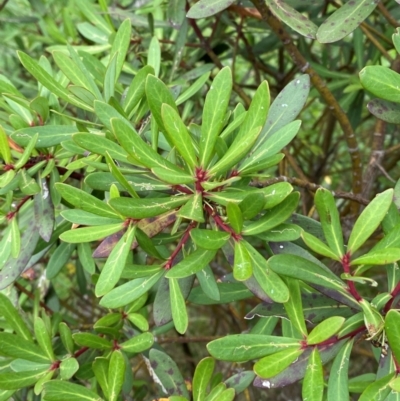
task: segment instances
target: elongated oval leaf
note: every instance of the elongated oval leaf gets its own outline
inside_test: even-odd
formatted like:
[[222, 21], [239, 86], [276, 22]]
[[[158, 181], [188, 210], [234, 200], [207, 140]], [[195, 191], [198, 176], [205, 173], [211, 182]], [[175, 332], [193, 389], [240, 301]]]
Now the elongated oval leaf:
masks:
[[73, 134], [77, 133], [78, 129], [74, 126], [62, 125], [48, 125], [44, 126], [41, 126], [25, 128], [20, 129], [11, 134], [11, 138], [18, 144], [25, 147], [29, 142], [34, 135], [38, 134], [38, 138], [36, 143], [36, 147], [44, 148], [49, 147], [60, 144], [62, 142], [71, 139]]
[[361, 70], [359, 74], [361, 83], [365, 89], [366, 89], [374, 95], [380, 98], [391, 102], [400, 103], [400, 75], [391, 69], [381, 66], [367, 66]]
[[102, 399], [94, 392], [90, 390], [83, 386], [72, 383], [66, 381], [52, 380], [44, 384], [44, 399], [51, 401], [61, 401], [59, 400], [68, 401], [102, 401]]
[[39, 369], [41, 370], [4, 373], [0, 373], [0, 389], [5, 390], [16, 390], [25, 387], [29, 387], [35, 383], [48, 372], [48, 369]]
[[125, 375], [126, 364], [125, 359], [122, 353], [118, 350], [114, 350], [111, 355], [108, 372], [108, 389], [109, 401], [116, 401], [124, 383]]
[[144, 351], [148, 349], [153, 345], [154, 341], [154, 337], [152, 333], [142, 333], [118, 345], [126, 352], [131, 353], [139, 353]]
[[235, 0], [200, 0], [192, 6], [186, 16], [189, 18], [197, 19], [201, 18], [205, 18], [213, 15], [224, 10], [225, 9], [235, 2]]
[[327, 319], [320, 323], [315, 327], [313, 329], [307, 337], [307, 341], [308, 345], [312, 345], [320, 343], [328, 339], [339, 331], [344, 324], [345, 318], [340, 316], [334, 316]]
[[386, 314], [385, 321], [385, 330], [388, 341], [391, 349], [397, 361], [400, 359], [400, 342], [398, 341], [400, 334], [400, 315], [399, 311], [395, 310], [391, 310]]
[[188, 318], [188, 314], [186, 308], [185, 300], [180, 287], [179, 283], [177, 279], [171, 278], [169, 281], [171, 309], [173, 321], [176, 329], [180, 334], [184, 334], [186, 331], [189, 323]]
[[304, 400], [313, 401], [323, 401], [324, 385], [324, 377], [322, 364], [320, 355], [317, 348], [314, 348], [309, 358], [303, 382], [302, 389], [302, 396]]
[[191, 229], [190, 234], [193, 241], [196, 245], [205, 249], [214, 250], [219, 249], [227, 242], [230, 237], [229, 233], [223, 231], [219, 231], [202, 229], [196, 229]]
[[123, 222], [119, 224], [113, 224], [101, 226], [89, 227], [80, 228], [72, 230], [66, 231], [60, 235], [60, 239], [66, 242], [73, 243], [89, 242], [94, 241], [101, 239], [118, 232], [124, 228]]
[[210, 357], [206, 357], [200, 361], [197, 365], [193, 378], [193, 382], [192, 386], [193, 390], [193, 401], [201, 401], [205, 400], [206, 394], [206, 390], [209, 382], [210, 382], [215, 366], [215, 360]]

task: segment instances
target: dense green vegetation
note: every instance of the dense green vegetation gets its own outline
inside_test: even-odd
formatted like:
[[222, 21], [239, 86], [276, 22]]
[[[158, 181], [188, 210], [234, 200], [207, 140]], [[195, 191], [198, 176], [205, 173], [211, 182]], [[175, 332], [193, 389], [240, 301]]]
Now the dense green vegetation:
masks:
[[287, 400], [400, 400], [400, 316], [399, 309], [400, 203], [398, 127], [400, 123], [400, 10], [395, 1], [350, 0], [346, 3], [330, 1], [275, 0], [125, 1], [3, 0], [0, 4], [0, 326], [0, 400], [168, 400], [172, 401]]

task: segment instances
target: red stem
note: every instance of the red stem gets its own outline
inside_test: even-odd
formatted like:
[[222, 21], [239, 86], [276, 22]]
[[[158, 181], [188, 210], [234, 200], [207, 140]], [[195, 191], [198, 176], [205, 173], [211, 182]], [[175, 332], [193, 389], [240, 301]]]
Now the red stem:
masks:
[[[341, 261], [344, 272], [348, 274], [352, 275], [352, 273], [350, 267], [350, 257], [351, 257], [350, 253], [346, 253], [343, 257]], [[348, 290], [353, 297], [359, 302], [363, 299], [362, 298], [359, 294], [355, 286], [354, 282], [348, 280], [347, 284], [348, 286]]]
[[12, 219], [18, 212], [21, 208], [31, 197], [32, 196], [26, 196], [18, 203], [14, 211], [11, 211], [7, 213], [6, 217], [8, 221]]

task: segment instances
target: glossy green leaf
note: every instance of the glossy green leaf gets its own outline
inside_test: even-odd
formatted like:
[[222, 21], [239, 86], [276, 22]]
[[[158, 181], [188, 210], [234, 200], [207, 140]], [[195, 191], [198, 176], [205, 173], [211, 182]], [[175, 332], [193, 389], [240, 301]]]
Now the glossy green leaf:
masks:
[[53, 380], [44, 384], [44, 391], [43, 396], [45, 400], [50, 401], [61, 401], [59, 400], [68, 401], [103, 401], [96, 393], [81, 385], [76, 384], [65, 381]]
[[51, 333], [49, 333], [45, 324], [42, 318], [36, 317], [34, 321], [34, 331], [36, 340], [43, 351], [46, 357], [51, 361], [55, 361], [55, 356], [53, 350], [52, 342], [51, 337]]
[[111, 349], [112, 345], [111, 342], [100, 336], [86, 332], [81, 332], [83, 333], [74, 333], [73, 336], [74, 341], [80, 346], [85, 347], [96, 349], [107, 350]]
[[331, 259], [339, 261], [341, 260], [340, 256], [339, 256], [327, 245], [322, 241], [316, 237], [304, 231], [301, 234], [301, 236], [306, 245], [313, 251], [320, 255], [322, 255]]
[[124, 226], [123, 222], [118, 224], [111, 224], [102, 226], [88, 227], [80, 228], [67, 231], [63, 232], [60, 236], [61, 240], [66, 242], [73, 243], [90, 242], [102, 239], [117, 232], [123, 230]]
[[148, 49], [148, 57], [147, 61], [148, 65], [153, 67], [154, 69], [154, 75], [158, 78], [161, 65], [161, 50], [160, 43], [157, 37], [153, 36], [150, 42]]
[[64, 359], [62, 360], [59, 368], [60, 370], [60, 376], [62, 380], [68, 380], [72, 378], [74, 374], [78, 371], [79, 367], [79, 364], [76, 358], [70, 357], [71, 358]]
[[399, 393], [400, 393], [400, 378], [395, 378], [397, 379], [392, 380], [389, 385], [390, 385], [391, 388], [395, 391]]
[[0, 124], [0, 154], [2, 157], [5, 163], [8, 164], [11, 162], [11, 156], [10, 145], [9, 147], [7, 136], [2, 126]]
[[190, 397], [187, 388], [181, 373], [178, 368], [175, 362], [165, 353], [156, 349], [151, 349], [149, 355], [150, 365], [155, 374], [158, 378], [162, 386], [169, 389], [169, 395], [179, 395], [187, 398], [188, 400]]
[[125, 373], [126, 365], [124, 357], [120, 350], [114, 350], [111, 355], [108, 372], [108, 395], [110, 401], [116, 401], [118, 398], [120, 392], [121, 392], [125, 377]]
[[90, 274], [94, 274], [96, 269], [96, 264], [95, 266], [94, 260], [92, 256], [92, 250], [89, 244], [84, 242], [80, 243], [78, 243], [77, 250], [79, 260], [82, 265], [82, 266], [86, 272]]
[[324, 385], [324, 374], [320, 355], [317, 348], [314, 348], [310, 355], [305, 374], [302, 387], [302, 396], [303, 400], [314, 401], [323, 401]]
[[258, 283], [265, 292], [273, 301], [281, 303], [286, 302], [289, 298], [289, 291], [286, 285], [278, 275], [274, 271], [270, 269], [265, 258], [255, 249], [249, 243], [245, 242], [244, 244], [249, 252], [250, 257], [252, 261], [253, 272], [254, 276]]
[[93, 196], [84, 191], [62, 183], [57, 183], [56, 188], [57, 190], [65, 200], [78, 208], [88, 212], [93, 213], [100, 216], [112, 218], [118, 218], [119, 216], [105, 203]]
[[349, 1], [343, 5], [327, 18], [320, 26], [317, 33], [317, 40], [321, 43], [330, 43], [335, 42], [343, 38], [355, 30], [373, 11], [377, 7], [377, 2], [368, 2], [364, 0], [352, 0], [354, 1]]
[[111, 50], [110, 58], [116, 57], [116, 67], [115, 80], [117, 80], [119, 75], [121, 71], [130, 45], [131, 35], [131, 20], [128, 18], [121, 23], [117, 32], [114, 38]]
[[386, 314], [385, 321], [385, 332], [391, 349], [397, 361], [400, 359], [400, 342], [398, 341], [400, 334], [400, 315], [399, 311], [395, 310], [391, 310]]
[[182, 278], [187, 277], [201, 270], [213, 260], [216, 254], [216, 250], [212, 250], [199, 248], [187, 256], [180, 262], [175, 265], [167, 272], [165, 277], [170, 279], [175, 278]]
[[243, 226], [243, 216], [240, 208], [237, 204], [230, 202], [226, 205], [226, 210], [228, 218], [229, 223], [236, 233], [240, 234], [242, 230]]
[[373, 383], [372, 383], [364, 390], [359, 399], [359, 401], [368, 401], [372, 400], [377, 401], [382, 401], [387, 400], [386, 396], [387, 397], [391, 391], [392, 387], [393, 379], [395, 374], [394, 372], [380, 378]]
[[[106, 71], [104, 78], [103, 88], [103, 92], [104, 98], [107, 103], [111, 101], [115, 94], [115, 85], [117, 77], [117, 63], [118, 53], [114, 53], [110, 59]], [[91, 103], [94, 102], [94, 98]]]
[[351, 265], [373, 264], [374, 265], [384, 265], [395, 262], [400, 260], [400, 248], [384, 248], [386, 249], [373, 250], [364, 255], [361, 256], [351, 261]]
[[246, 196], [239, 204], [240, 209], [244, 220], [250, 220], [257, 216], [263, 209], [265, 204], [265, 200], [262, 193], [257, 192], [255, 193], [251, 193]]
[[300, 286], [298, 280], [287, 278], [284, 281], [289, 290], [290, 296], [288, 301], [284, 303], [284, 307], [288, 317], [291, 323], [301, 334], [303, 338], [307, 338], [307, 330], [305, 321], [303, 308], [301, 294]]
[[162, 118], [165, 128], [165, 132], [168, 136], [170, 142], [175, 146], [177, 150], [188, 165], [193, 170], [197, 163], [195, 152], [192, 140], [188, 131], [186, 127], [175, 108], [172, 107], [168, 104], [163, 103], [161, 109], [161, 114]]
[[66, 323], [62, 322], [59, 325], [59, 331], [61, 340], [64, 346], [68, 353], [72, 355], [74, 351], [74, 344], [71, 330], [70, 329], [67, 325]]
[[178, 280], [174, 278], [169, 279], [170, 293], [170, 297], [172, 316], [175, 327], [178, 332], [183, 335], [186, 331], [188, 326], [188, 314], [186, 308], [185, 300], [182, 293]]
[[296, 209], [298, 204], [299, 198], [299, 193], [295, 192], [287, 196], [285, 200], [276, 206], [270, 209], [266, 210], [265, 214], [258, 220], [249, 224], [244, 227], [243, 232], [242, 230], [243, 235], [255, 235], [266, 231], [277, 226], [287, 220], [292, 214]]
[[200, 222], [200, 223], [205, 221], [204, 216], [203, 204], [202, 200], [202, 196], [201, 192], [196, 192], [187, 202], [184, 206], [182, 206], [176, 216], [183, 218], [194, 221]]
[[336, 254], [336, 258], [340, 258], [344, 255], [343, 237], [339, 215], [334, 198], [330, 191], [321, 188], [317, 190], [315, 197], [315, 203], [320, 219], [325, 238], [331, 250]]
[[37, 371], [22, 372], [0, 373], [0, 390], [16, 390], [24, 387], [28, 387], [32, 385], [38, 381], [41, 377], [45, 375], [48, 370], [46, 369], [42, 369]]
[[[204, 85], [208, 80], [211, 72], [207, 72], [202, 75], [186, 90], [177, 98], [175, 102], [177, 106], [185, 102], [197, 93]], [[183, 0], [179, 0], [177, 1], [181, 1]]]
[[192, 385], [193, 401], [204, 401], [207, 393], [206, 394], [207, 387], [212, 377], [214, 371], [215, 365], [215, 360], [210, 357], [206, 357], [199, 362], [196, 367], [195, 373], [194, 373]]
[[254, 366], [254, 370], [256, 374], [262, 378], [269, 378], [275, 376], [284, 370], [300, 356], [304, 351], [298, 347], [290, 347], [286, 349], [265, 357], [256, 362]]
[[214, 250], [220, 249], [230, 238], [230, 234], [226, 232], [222, 231], [209, 230], [205, 229], [199, 229], [198, 228], [190, 230], [190, 235], [194, 243], [198, 246], [205, 249]]
[[155, 167], [151, 170], [159, 179], [169, 184], [176, 185], [191, 184], [195, 182], [195, 177], [181, 170], [177, 171], [166, 170], [166, 169], [159, 167]]
[[129, 281], [121, 286], [115, 288], [101, 299], [100, 304], [101, 306], [112, 309], [127, 305], [128, 304], [138, 298], [149, 290], [164, 274], [164, 270], [162, 270], [148, 277], [144, 277]]
[[200, 271], [196, 273], [196, 276], [201, 288], [205, 292], [206, 296], [214, 300], [219, 301], [220, 299], [220, 295], [217, 283], [212, 270], [208, 264]]
[[382, 221], [388, 210], [393, 198], [393, 189], [389, 189], [377, 195], [362, 212], [354, 225], [348, 241], [348, 251], [351, 255], [364, 244], [364, 243], [376, 229]]
[[336, 373], [329, 376], [328, 384], [327, 401], [335, 401], [339, 399], [344, 401], [349, 400], [348, 379], [348, 371], [349, 365], [350, 355], [353, 345], [354, 340], [352, 339], [345, 344], [340, 350], [333, 362], [332, 366], [331, 371]]
[[234, 250], [234, 254], [233, 275], [236, 281], [243, 281], [248, 280], [252, 276], [253, 272], [252, 264], [252, 260], [248, 251], [243, 241], [235, 241]]
[[7, 322], [12, 328], [16, 333], [18, 335], [22, 338], [27, 341], [32, 341], [32, 336], [25, 322], [22, 318], [20, 314], [15, 308], [8, 297], [4, 294], [0, 293], [0, 316], [4, 317]]
[[6, 356], [17, 358], [25, 359], [29, 361], [41, 363], [49, 363], [49, 359], [44, 352], [38, 346], [34, 344], [30, 341], [26, 340], [19, 336], [13, 334], [2, 332], [0, 335], [0, 354]]
[[328, 339], [337, 333], [342, 327], [345, 321], [345, 318], [340, 316], [334, 316], [327, 319], [320, 323], [315, 327], [313, 329], [310, 333], [307, 338], [307, 345], [315, 345], [320, 343]]
[[178, 197], [152, 198], [143, 198], [139, 199], [131, 198], [116, 198], [109, 201], [110, 205], [123, 215], [129, 217], [136, 219], [140, 219], [157, 216], [169, 210], [174, 209], [183, 204], [190, 198], [187, 196], [182, 196]]
[[109, 362], [108, 358], [101, 357], [97, 357], [94, 361], [92, 365], [92, 368], [96, 378], [106, 398], [107, 400], [109, 396], [108, 378]]
[[95, 287], [95, 295], [98, 297], [102, 296], [111, 291], [118, 282], [127, 261], [135, 235], [136, 227], [134, 226], [130, 226], [111, 252], [101, 272]]
[[142, 315], [138, 313], [129, 313], [127, 317], [128, 320], [141, 331], [148, 331], [149, 329], [149, 323], [147, 319]]
[[258, 234], [257, 237], [266, 241], [271, 242], [281, 242], [294, 241], [300, 238], [302, 231], [301, 227], [293, 224], [283, 223], [273, 228], [268, 231]]
[[234, 3], [234, 0], [200, 0], [192, 6], [187, 14], [186, 13], [187, 18], [194, 18], [192, 19], [205, 18], [214, 15], [224, 10]]
[[345, 290], [346, 286], [345, 283], [338, 279], [336, 275], [331, 272], [324, 269], [315, 263], [301, 257], [295, 255], [285, 254], [281, 254], [270, 257], [267, 262], [270, 269], [282, 275], [298, 279], [315, 284], [338, 290]]
[[200, 142], [199, 144], [200, 148], [200, 165], [206, 168], [211, 159], [218, 136], [222, 130], [226, 111], [229, 101], [232, 88], [232, 74], [229, 67], [225, 67], [216, 75], [206, 96], [203, 111]]

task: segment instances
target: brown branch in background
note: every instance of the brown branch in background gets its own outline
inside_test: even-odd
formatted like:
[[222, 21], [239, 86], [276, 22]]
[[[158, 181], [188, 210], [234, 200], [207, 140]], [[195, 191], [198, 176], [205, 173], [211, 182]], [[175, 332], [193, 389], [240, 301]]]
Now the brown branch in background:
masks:
[[8, 2], [8, 0], [4, 0], [0, 5], [0, 11], [5, 7]]
[[[17, 289], [19, 291], [23, 293], [29, 297], [30, 299], [34, 301], [35, 300], [35, 296], [32, 292], [28, 290], [23, 286], [17, 282], [15, 282], [14, 285]], [[53, 310], [48, 307], [43, 301], [39, 301], [40, 306], [46, 310], [49, 314], [53, 314], [54, 313]]]
[[[317, 74], [300, 52], [293, 42], [291, 37], [284, 29], [281, 23], [271, 12], [262, 0], [251, 0], [263, 18], [282, 42], [291, 58], [301, 72], [309, 74], [312, 83], [316, 88], [338, 121], [344, 133], [351, 159], [352, 169], [352, 190], [355, 195], [360, 194], [362, 190], [362, 166], [360, 153], [357, 141], [351, 124], [347, 116], [331, 92], [326, 85], [325, 81]], [[352, 211], [353, 215], [357, 215], [359, 210], [359, 204], [356, 202], [352, 202]]]
[[389, 23], [391, 25], [395, 28], [399, 27], [400, 25], [400, 23], [394, 18], [393, 17], [382, 2], [379, 2], [377, 7], [381, 13], [384, 17]]
[[[321, 185], [302, 180], [297, 178], [284, 176], [280, 176], [269, 179], [263, 181], [259, 180], [252, 183], [251, 185], [261, 188], [274, 184], [278, 182], [287, 182], [296, 186], [315, 192], [320, 188], [327, 189]], [[340, 191], [331, 191], [332, 195], [337, 198], [345, 199], [350, 200], [359, 204], [364, 205], [369, 205], [369, 200], [362, 197], [362, 196], [351, 193], [344, 192]]]
[[[204, 48], [208, 55], [217, 67], [221, 69], [224, 67], [218, 57], [214, 52], [210, 46], [208, 42], [204, 37], [199, 27], [194, 19], [188, 19], [188, 20], [192, 27], [196, 35], [204, 47]], [[234, 82], [233, 87], [234, 91], [238, 94], [245, 103], [248, 108], [250, 106], [251, 100], [243, 90], [238, 84]]]
[[393, 59], [383, 46], [381, 44], [366, 27], [362, 24], [359, 26], [365, 35], [370, 41], [386, 59], [391, 63], [393, 62]]

